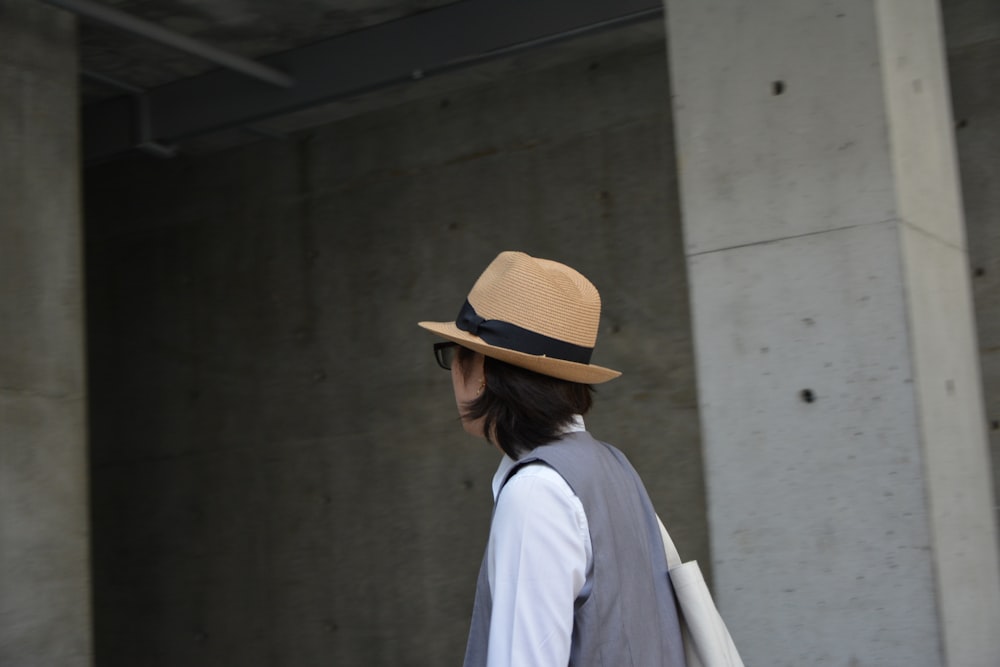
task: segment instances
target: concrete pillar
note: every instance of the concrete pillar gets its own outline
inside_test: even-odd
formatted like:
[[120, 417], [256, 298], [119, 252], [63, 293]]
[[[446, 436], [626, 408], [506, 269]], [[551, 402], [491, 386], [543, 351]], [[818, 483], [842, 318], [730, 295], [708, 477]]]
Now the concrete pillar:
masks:
[[698, 373], [716, 595], [749, 665], [886, 665], [1000, 666], [1000, 579], [963, 221], [958, 187], [938, 3], [933, 0], [666, 0], [679, 169]]
[[74, 18], [34, 0], [0, 0], [0, 377], [0, 665], [7, 667], [90, 665], [91, 655], [87, 512], [84, 345], [79, 187], [77, 64]]

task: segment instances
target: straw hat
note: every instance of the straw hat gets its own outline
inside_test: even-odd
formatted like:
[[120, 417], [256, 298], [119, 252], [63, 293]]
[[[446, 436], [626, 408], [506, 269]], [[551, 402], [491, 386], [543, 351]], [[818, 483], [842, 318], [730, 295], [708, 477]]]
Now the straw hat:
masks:
[[538, 373], [575, 382], [590, 384], [602, 383], [620, 376], [621, 372], [591, 364], [590, 359], [597, 337], [601, 306], [599, 292], [585, 277], [570, 267], [554, 261], [536, 258], [521, 252], [507, 251], [499, 254], [477, 280], [455, 322], [420, 322], [419, 326], [456, 343], [483, 354]]

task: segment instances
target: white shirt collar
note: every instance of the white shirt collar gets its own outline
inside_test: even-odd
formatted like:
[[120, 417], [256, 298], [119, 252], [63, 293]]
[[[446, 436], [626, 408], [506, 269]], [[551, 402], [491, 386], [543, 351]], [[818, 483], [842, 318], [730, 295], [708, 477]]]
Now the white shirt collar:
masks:
[[[500, 462], [497, 470], [493, 477], [492, 486], [494, 501], [497, 499], [501, 485], [509, 472], [518, 462], [505, 454]], [[573, 416], [571, 420], [562, 431], [562, 433], [568, 433], [584, 431], [586, 430], [585, 424], [582, 415], [577, 414]]]

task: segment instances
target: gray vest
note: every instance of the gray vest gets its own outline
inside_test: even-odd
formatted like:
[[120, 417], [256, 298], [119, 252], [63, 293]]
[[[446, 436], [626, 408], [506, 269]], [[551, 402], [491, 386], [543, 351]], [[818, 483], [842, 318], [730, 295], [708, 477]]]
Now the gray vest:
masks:
[[[522, 457], [508, 475], [504, 483], [522, 466], [537, 462], [548, 464], [563, 477], [582, 502], [590, 528], [593, 556], [592, 589], [588, 598], [576, 604], [569, 665], [573, 667], [685, 667], [685, 661], [676, 607], [655, 513], [641, 480], [623, 454], [612, 446], [598, 441], [585, 432], [566, 434], [561, 440], [539, 447]], [[480, 570], [464, 666], [481, 667], [486, 664], [492, 601], [488, 580], [487, 562], [485, 556]]]

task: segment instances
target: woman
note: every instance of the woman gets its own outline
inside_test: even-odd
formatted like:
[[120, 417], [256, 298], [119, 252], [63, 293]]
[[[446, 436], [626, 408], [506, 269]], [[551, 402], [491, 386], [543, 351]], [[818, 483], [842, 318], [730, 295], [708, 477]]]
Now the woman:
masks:
[[420, 326], [448, 340], [434, 345], [438, 364], [451, 371], [455, 398], [465, 431], [486, 439], [505, 454], [492, 482], [495, 504], [488, 545], [480, 572], [465, 662], [466, 667], [598, 666], [613, 667], [684, 667], [683, 647], [657, 521], [646, 491], [631, 465], [618, 450], [589, 436], [581, 419], [591, 405], [592, 385], [617, 378], [620, 372], [590, 364], [600, 319], [600, 297], [595, 287], [583, 276], [564, 264], [504, 251], [489, 265], [473, 287], [455, 322], [420, 322]]

